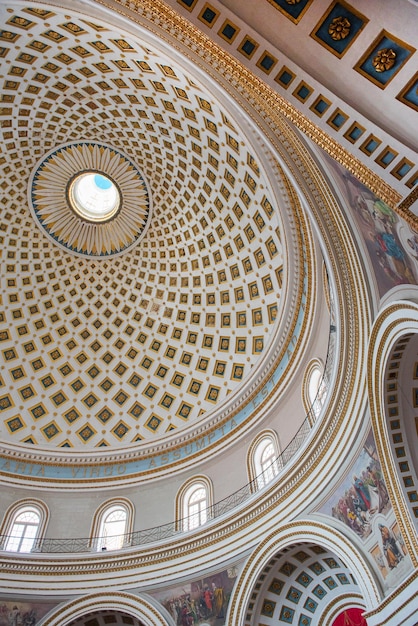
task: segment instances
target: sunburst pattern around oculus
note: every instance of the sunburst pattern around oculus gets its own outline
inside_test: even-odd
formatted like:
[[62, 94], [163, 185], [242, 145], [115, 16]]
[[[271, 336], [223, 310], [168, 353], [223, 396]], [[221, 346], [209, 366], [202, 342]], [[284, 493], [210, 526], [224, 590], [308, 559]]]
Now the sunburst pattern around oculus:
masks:
[[[34, 170], [29, 188], [30, 206], [38, 224], [45, 233], [57, 243], [75, 254], [97, 258], [120, 254], [136, 245], [145, 233], [151, 213], [151, 204], [150, 197], [144, 177], [132, 161], [121, 152], [108, 146], [90, 142], [80, 142], [61, 146], [47, 154]], [[94, 212], [79, 212], [71, 200], [71, 183], [86, 172], [94, 173], [111, 181], [117, 190], [119, 198], [117, 208], [105, 214], [100, 220], [88, 217]]]

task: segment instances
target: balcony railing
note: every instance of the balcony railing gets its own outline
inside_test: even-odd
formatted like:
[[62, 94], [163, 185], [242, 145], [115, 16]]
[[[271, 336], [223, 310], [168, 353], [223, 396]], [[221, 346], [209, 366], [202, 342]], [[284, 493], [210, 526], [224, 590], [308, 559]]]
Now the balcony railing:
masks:
[[[222, 516], [240, 506], [256, 492], [260, 492], [260, 485], [264, 486], [272, 482], [271, 478], [274, 474], [273, 480], [277, 480], [280, 474], [268, 467], [251, 481], [225, 498], [207, 508], [205, 518], [209, 521]], [[192, 516], [185, 519], [181, 519], [162, 525], [126, 534], [120, 537], [121, 549], [149, 544], [171, 538], [185, 533], [185, 529], [193, 529], [197, 527]], [[111, 537], [69, 538], [57, 538], [39, 537], [34, 541], [31, 552], [54, 553], [71, 553], [94, 552], [100, 551], [100, 545], [105, 546], [106, 542], [111, 543]], [[271, 464], [280, 470], [286, 466], [305, 442], [310, 434], [312, 426], [317, 419], [314, 409], [317, 399], [316, 397], [307, 415], [294, 437], [283, 451]], [[336, 336], [334, 321], [331, 316], [331, 322], [327, 355], [321, 385], [325, 386], [328, 395], [335, 360]], [[12, 536], [0, 535], [0, 550], [6, 550]], [[101, 551], [107, 549], [102, 547]]]

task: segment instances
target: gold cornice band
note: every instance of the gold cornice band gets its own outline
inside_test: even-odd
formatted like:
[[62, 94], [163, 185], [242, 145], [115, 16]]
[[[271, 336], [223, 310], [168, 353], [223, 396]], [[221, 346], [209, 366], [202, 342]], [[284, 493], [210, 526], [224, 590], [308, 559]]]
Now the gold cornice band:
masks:
[[[380, 382], [385, 366], [383, 349], [393, 331], [403, 323], [417, 324], [417, 319], [407, 316], [408, 310], [417, 312], [416, 307], [406, 302], [402, 304], [397, 303], [385, 309], [377, 319], [373, 327], [369, 343], [368, 364], [368, 388], [371, 419], [372, 426], [382, 470], [397, 521], [400, 528], [412, 562], [414, 567], [418, 567], [418, 539], [413, 526], [409, 511], [405, 505], [405, 500], [397, 479], [397, 471], [393, 461], [392, 454], [385, 436], [386, 426], [385, 411], [380, 400]], [[396, 313], [396, 320], [388, 323], [388, 319]], [[378, 343], [379, 336], [383, 328], [383, 334]]]
[[[415, 581], [418, 579], [418, 570], [415, 570], [396, 590], [386, 597], [383, 601], [377, 608], [370, 611], [364, 614], [365, 619], [372, 617], [379, 614], [383, 610], [390, 606], [396, 597], [411, 585]], [[379, 621], [379, 626], [383, 626], [392, 620], [394, 614], [396, 615], [403, 608], [409, 604], [411, 600], [409, 599], [400, 606], [396, 604], [393, 608], [393, 612], [387, 618], [380, 622]]]
[[[165, 30], [170, 32], [171, 38], [164, 38], [173, 45], [174, 33], [169, 24], [174, 25], [183, 35], [181, 39], [182, 51], [192, 43], [200, 49], [210, 52], [204, 56], [206, 70], [213, 69], [213, 57], [228, 73], [227, 81], [241, 86], [241, 97], [247, 92], [248, 98], [258, 102], [260, 115], [266, 109], [278, 111], [331, 156], [366, 185], [381, 199], [396, 211], [402, 196], [384, 180], [371, 170], [323, 130], [318, 127], [292, 104], [261, 79], [253, 74], [246, 66], [208, 37], [194, 25], [160, 0], [114, 0], [119, 6], [128, 7], [131, 11], [138, 10], [148, 20], [154, 21], [157, 16], [164, 15], [164, 21], [160, 22]], [[94, 0], [99, 4], [109, 7], [109, 3], [105, 0]], [[192, 58], [196, 63], [197, 52]], [[161, 35], [161, 29], [153, 31]], [[126, 16], [126, 12], [120, 9], [121, 14]], [[218, 69], [214, 70], [219, 79]]]
[[418, 199], [418, 186], [417, 184], [405, 199], [397, 206], [397, 211], [410, 226], [415, 229], [418, 227], [418, 217], [409, 209]]

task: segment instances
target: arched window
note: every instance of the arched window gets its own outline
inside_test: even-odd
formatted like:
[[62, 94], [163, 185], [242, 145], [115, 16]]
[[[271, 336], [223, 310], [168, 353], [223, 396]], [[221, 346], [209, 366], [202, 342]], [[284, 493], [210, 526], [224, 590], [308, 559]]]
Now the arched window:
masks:
[[324, 378], [322, 365], [319, 360], [315, 359], [309, 363], [305, 373], [305, 379], [303, 391], [303, 397], [305, 409], [308, 417], [312, 425], [319, 416], [326, 400], [327, 394], [327, 387]]
[[276, 460], [276, 454], [273, 443], [272, 441], [269, 441], [262, 451], [260, 459], [260, 469], [268, 483], [276, 474], [277, 476], [278, 470]]
[[254, 488], [260, 489], [271, 481], [278, 473], [281, 468], [281, 464], [279, 456], [278, 442], [276, 433], [269, 430], [259, 434], [250, 446], [249, 453], [249, 470], [250, 481], [254, 481]]
[[110, 508], [103, 517], [101, 527], [99, 533], [99, 537], [97, 549], [100, 550], [116, 550], [123, 547], [124, 536], [126, 532], [127, 513], [124, 507], [116, 506]]
[[38, 548], [37, 541], [40, 536], [44, 532], [49, 513], [47, 507], [42, 502], [34, 501], [22, 501], [11, 506], [6, 513], [4, 521], [2, 525], [1, 533], [4, 537], [3, 549], [7, 551], [16, 552], [29, 552]]
[[187, 481], [179, 491], [176, 500], [176, 518], [179, 525], [185, 531], [194, 529], [206, 523], [210, 516], [209, 512], [212, 501], [212, 486], [210, 481], [205, 476], [195, 477], [189, 481]]
[[324, 405], [327, 393], [324, 381], [322, 372], [319, 367], [314, 367], [311, 373], [309, 380], [308, 387], [308, 391], [310, 402], [315, 419], [317, 419]]
[[206, 489], [204, 485], [198, 483], [190, 488], [185, 496], [184, 505], [184, 518], [188, 520], [188, 529], [192, 529], [202, 525], [207, 521], [207, 506], [208, 506]]
[[34, 508], [25, 508], [18, 513], [15, 518], [8, 538], [5, 545], [5, 551], [24, 552], [30, 552], [34, 544], [37, 535], [40, 522], [40, 515]]
[[111, 550], [120, 550], [127, 542], [127, 538], [132, 531], [133, 507], [131, 502], [123, 498], [108, 501], [102, 504], [98, 510], [93, 521], [92, 536], [92, 547], [98, 551]]

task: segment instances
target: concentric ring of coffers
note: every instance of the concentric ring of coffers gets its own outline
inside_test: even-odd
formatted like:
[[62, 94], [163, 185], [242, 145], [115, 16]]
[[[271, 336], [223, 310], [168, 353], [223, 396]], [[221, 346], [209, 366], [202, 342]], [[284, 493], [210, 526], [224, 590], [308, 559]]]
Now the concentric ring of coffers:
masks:
[[[297, 300], [300, 313], [285, 321], [295, 337], [279, 336], [278, 330], [287, 314], [287, 259], [301, 254], [292, 223], [295, 218], [283, 176], [273, 169], [271, 156], [220, 90], [203, 85], [189, 68], [136, 37], [98, 20], [93, 25], [75, 13], [71, 19], [56, 7], [43, 17], [15, 8], [7, 26], [12, 34], [7, 58], [19, 67], [21, 53], [33, 55], [25, 73], [26, 93], [16, 93], [17, 123], [30, 93], [34, 94], [31, 113], [36, 121], [48, 109], [48, 128], [42, 127], [42, 143], [35, 122], [32, 143], [22, 138], [21, 152], [27, 152], [28, 171], [36, 171], [30, 182], [30, 200], [36, 188], [35, 206], [48, 228], [30, 223], [8, 207], [16, 237], [28, 251], [28, 262], [22, 264], [20, 277], [24, 307], [14, 300], [7, 304], [8, 339], [7, 358], [13, 359], [14, 341], [27, 363], [9, 364], [8, 383], [17, 390], [13, 398], [5, 397], [2, 418], [9, 442], [59, 449], [63, 455], [77, 449], [115, 449], [161, 441], [175, 441], [177, 431], [196, 429], [233, 411], [229, 427], [248, 420], [250, 400], [262, 406], [270, 389], [279, 383], [291, 356], [276, 361], [279, 348], [292, 354], [303, 326], [304, 302]], [[153, 209], [141, 239], [115, 252], [96, 238], [81, 240], [71, 228], [55, 233], [48, 185], [37, 173], [61, 183], [51, 188], [71, 225], [77, 219], [89, 233], [114, 227], [124, 210], [128, 189], [117, 171], [128, 162], [133, 166], [131, 182], [135, 189], [141, 173]], [[72, 182], [93, 175], [108, 179], [120, 195], [103, 214], [90, 207], [82, 218], [71, 204]], [[20, 188], [27, 180], [27, 173], [17, 167], [13, 152], [5, 147], [5, 166], [19, 171], [20, 181], [5, 177], [14, 190], [9, 201], [22, 206], [26, 200]], [[27, 31], [14, 26], [15, 16], [31, 21]], [[296, 294], [303, 279], [297, 275], [290, 291]], [[49, 77], [47, 87], [39, 87], [40, 74]], [[56, 60], [56, 69], [45, 63], [45, 54]], [[59, 42], [65, 37], [67, 51], [63, 57]], [[63, 234], [73, 238], [63, 247]], [[10, 281], [17, 279], [10, 263]], [[45, 42], [47, 53], [39, 53]], [[31, 343], [24, 335], [27, 326]]]

